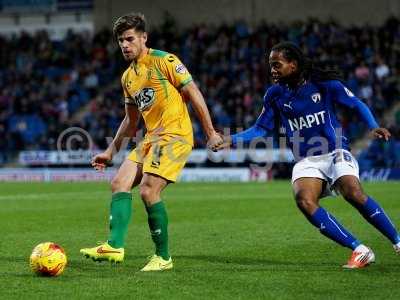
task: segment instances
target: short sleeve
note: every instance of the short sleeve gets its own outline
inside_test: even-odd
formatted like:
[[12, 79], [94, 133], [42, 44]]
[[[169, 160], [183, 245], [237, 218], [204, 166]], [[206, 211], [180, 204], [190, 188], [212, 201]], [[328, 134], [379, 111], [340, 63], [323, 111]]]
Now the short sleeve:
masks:
[[193, 80], [191, 75], [183, 63], [179, 59], [178, 57], [172, 54], [168, 54], [161, 58], [160, 63], [160, 70], [163, 74], [175, 88], [180, 89], [187, 84]]

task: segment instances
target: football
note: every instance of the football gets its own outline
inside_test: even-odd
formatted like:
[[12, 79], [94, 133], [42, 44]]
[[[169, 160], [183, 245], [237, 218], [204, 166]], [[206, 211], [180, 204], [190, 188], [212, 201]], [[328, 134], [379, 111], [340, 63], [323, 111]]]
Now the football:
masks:
[[34, 248], [30, 257], [30, 266], [33, 272], [38, 275], [47, 276], [58, 276], [63, 273], [67, 263], [67, 257], [65, 252], [63, 248], [56, 244], [52, 242], [39, 243], [35, 248]]

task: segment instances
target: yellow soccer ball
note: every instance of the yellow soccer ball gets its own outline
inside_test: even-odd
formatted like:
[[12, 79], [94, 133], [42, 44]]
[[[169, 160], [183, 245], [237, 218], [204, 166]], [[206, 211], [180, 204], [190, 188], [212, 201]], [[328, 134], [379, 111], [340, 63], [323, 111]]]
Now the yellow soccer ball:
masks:
[[67, 257], [65, 252], [62, 247], [52, 242], [39, 243], [35, 248], [34, 248], [30, 257], [30, 266], [33, 272], [39, 275], [46, 276], [57, 276], [61, 274], [64, 270], [66, 266], [67, 262]]

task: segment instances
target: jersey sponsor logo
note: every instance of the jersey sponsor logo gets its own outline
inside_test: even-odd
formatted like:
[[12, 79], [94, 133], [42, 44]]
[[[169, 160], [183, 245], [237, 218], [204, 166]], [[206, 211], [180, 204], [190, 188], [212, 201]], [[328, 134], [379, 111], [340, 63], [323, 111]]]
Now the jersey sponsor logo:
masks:
[[320, 111], [313, 114], [311, 114], [297, 118], [292, 119], [288, 119], [289, 124], [292, 131], [302, 130], [304, 128], [310, 128], [314, 126], [315, 125], [317, 126], [321, 124], [325, 124], [325, 111]]
[[315, 93], [311, 95], [311, 98], [314, 103], [317, 103], [321, 101], [321, 94], [319, 93]]
[[182, 64], [178, 64], [175, 68], [176, 72], [180, 74], [185, 74], [187, 71], [186, 67]]
[[155, 93], [154, 89], [145, 87], [134, 95], [133, 99], [139, 110], [142, 111], [146, 109], [152, 105], [154, 103], [155, 99]]
[[344, 89], [346, 93], [349, 97], [354, 97], [355, 96], [350, 90], [345, 87], [344, 88]]

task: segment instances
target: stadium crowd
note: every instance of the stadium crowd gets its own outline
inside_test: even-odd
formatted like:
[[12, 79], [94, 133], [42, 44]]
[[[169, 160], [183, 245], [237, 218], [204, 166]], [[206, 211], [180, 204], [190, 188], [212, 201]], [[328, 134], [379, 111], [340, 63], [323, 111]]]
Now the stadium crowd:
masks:
[[[186, 65], [201, 88], [219, 130], [245, 128], [253, 124], [259, 113], [265, 88], [270, 84], [266, 62], [266, 53], [273, 45], [282, 40], [288, 40], [298, 43], [308, 55], [325, 66], [336, 66], [343, 71], [346, 85], [369, 105], [382, 125], [390, 126], [395, 137], [390, 143], [372, 142], [368, 150], [361, 153], [361, 165], [370, 167], [379, 166], [400, 167], [400, 111], [392, 124], [386, 124], [384, 115], [400, 98], [400, 21], [393, 18], [381, 26], [344, 27], [332, 21], [325, 23], [314, 20], [289, 24], [272, 24], [264, 23], [253, 27], [240, 22], [227, 26], [198, 25], [181, 31], [173, 20], [168, 18], [163, 25], [150, 31], [149, 46], [177, 54]], [[104, 30], [94, 35], [69, 32], [63, 41], [51, 41], [45, 31], [32, 35], [24, 33], [18, 36], [8, 37], [0, 36], [0, 135], [0, 162], [7, 160], [8, 154], [21, 150], [55, 150], [58, 135], [65, 129], [72, 126], [82, 127], [89, 132], [97, 148], [105, 148], [107, 144], [105, 137], [112, 137], [124, 115], [122, 96], [119, 78], [126, 67], [109, 30]], [[342, 119], [346, 133], [352, 140], [359, 138], [365, 133], [366, 128], [356, 114], [342, 110]], [[203, 147], [205, 143], [198, 122], [193, 117], [196, 147]]]

